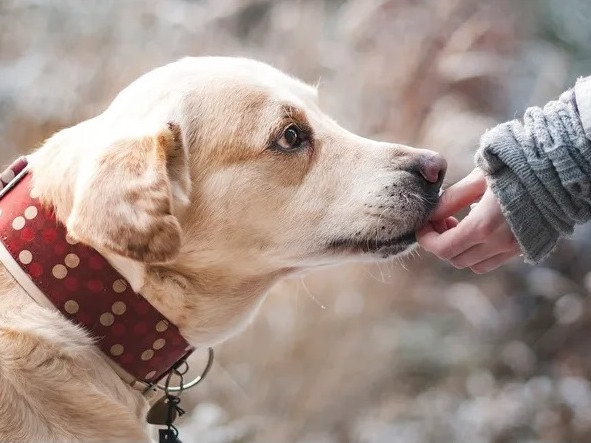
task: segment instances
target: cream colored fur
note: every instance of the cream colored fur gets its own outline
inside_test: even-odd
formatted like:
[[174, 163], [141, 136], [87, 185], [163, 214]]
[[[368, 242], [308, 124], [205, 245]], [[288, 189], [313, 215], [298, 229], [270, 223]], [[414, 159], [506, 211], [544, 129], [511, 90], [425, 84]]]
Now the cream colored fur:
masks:
[[[35, 189], [45, 204], [53, 206], [72, 236], [98, 249], [144, 297], [180, 328], [184, 336], [196, 347], [214, 346], [240, 331], [251, 319], [271, 285], [292, 273], [349, 260], [381, 257], [400, 253], [412, 246], [408, 238], [380, 247], [381, 243], [411, 233], [426, 218], [438, 190], [427, 190], [414, 166], [424, 151], [368, 140], [347, 132], [319, 110], [316, 89], [261, 63], [244, 59], [222, 58], [187, 58], [147, 73], [125, 89], [101, 115], [55, 134], [31, 158]], [[35, 304], [0, 265], [0, 441], [149, 441], [145, 417], [147, 404], [139, 393], [124, 385], [83, 331], [55, 312]], [[298, 152], [284, 152], [275, 145], [290, 123], [310, 130], [310, 141]]]

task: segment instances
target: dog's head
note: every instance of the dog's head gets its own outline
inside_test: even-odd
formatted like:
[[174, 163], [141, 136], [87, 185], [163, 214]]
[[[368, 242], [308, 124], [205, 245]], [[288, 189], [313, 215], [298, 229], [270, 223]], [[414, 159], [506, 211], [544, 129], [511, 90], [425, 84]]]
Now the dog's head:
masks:
[[404, 252], [414, 244], [414, 232], [435, 206], [446, 165], [441, 157], [430, 151], [369, 140], [347, 132], [319, 109], [317, 90], [263, 63], [235, 58], [188, 58], [150, 72], [126, 88], [102, 115], [55, 136], [53, 146], [68, 144], [69, 155], [80, 164], [71, 172], [74, 183], [70, 198], [57, 205], [71, 235], [103, 251], [108, 251], [145, 263], [172, 263], [171, 267], [190, 274], [217, 269], [221, 273], [248, 278], [353, 259], [389, 257]]

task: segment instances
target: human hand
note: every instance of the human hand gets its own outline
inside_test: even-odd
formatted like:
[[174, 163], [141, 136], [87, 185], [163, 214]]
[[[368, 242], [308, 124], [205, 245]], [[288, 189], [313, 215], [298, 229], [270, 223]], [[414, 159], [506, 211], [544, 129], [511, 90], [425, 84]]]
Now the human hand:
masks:
[[[449, 261], [456, 268], [469, 268], [479, 275], [493, 270], [520, 254], [519, 246], [503, 214], [496, 198], [488, 187], [482, 170], [476, 168], [466, 177], [446, 190], [442, 195], [439, 203], [428, 223], [417, 231], [417, 238], [421, 246], [441, 259]], [[452, 215], [478, 200], [467, 216], [460, 222]]]

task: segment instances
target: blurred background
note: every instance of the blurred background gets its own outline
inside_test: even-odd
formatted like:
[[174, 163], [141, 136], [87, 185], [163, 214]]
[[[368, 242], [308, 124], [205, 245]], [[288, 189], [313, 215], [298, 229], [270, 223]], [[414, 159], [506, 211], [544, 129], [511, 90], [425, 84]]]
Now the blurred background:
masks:
[[[285, 282], [274, 288], [260, 314], [244, 334], [218, 347], [214, 370], [198, 390], [187, 395], [181, 436], [184, 442], [413, 443], [591, 442], [591, 228], [584, 226], [550, 260], [535, 268], [517, 263], [482, 277], [440, 263], [423, 253], [403, 261], [343, 266]], [[553, 99], [581, 75], [591, 74], [591, 3], [587, 0], [437, 0], [201, 0], [120, 1], [0, 0], [0, 163], [6, 164], [18, 153], [31, 151], [53, 132], [100, 113], [119, 90], [145, 71], [187, 55], [239, 55], [261, 59], [315, 84], [319, 81], [322, 107], [346, 127], [365, 136], [438, 150], [449, 159], [448, 186], [469, 171], [480, 134], [495, 124], [521, 115], [526, 107]]]

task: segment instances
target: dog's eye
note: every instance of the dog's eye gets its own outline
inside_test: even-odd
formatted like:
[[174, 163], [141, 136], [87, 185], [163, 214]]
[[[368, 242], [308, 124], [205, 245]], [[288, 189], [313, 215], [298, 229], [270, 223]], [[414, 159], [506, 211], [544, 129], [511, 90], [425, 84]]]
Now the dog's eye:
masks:
[[305, 141], [304, 136], [299, 128], [294, 123], [285, 129], [280, 139], [276, 142], [279, 148], [285, 151], [291, 151], [299, 149]]

